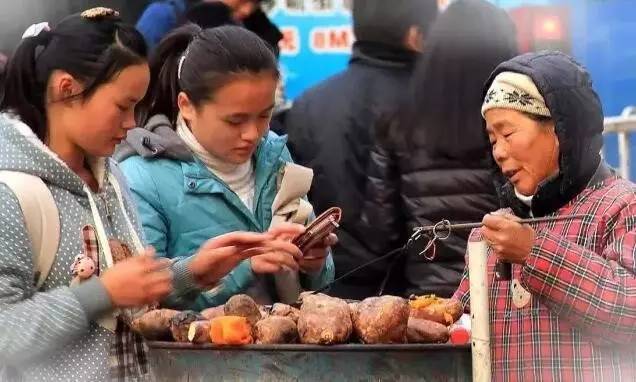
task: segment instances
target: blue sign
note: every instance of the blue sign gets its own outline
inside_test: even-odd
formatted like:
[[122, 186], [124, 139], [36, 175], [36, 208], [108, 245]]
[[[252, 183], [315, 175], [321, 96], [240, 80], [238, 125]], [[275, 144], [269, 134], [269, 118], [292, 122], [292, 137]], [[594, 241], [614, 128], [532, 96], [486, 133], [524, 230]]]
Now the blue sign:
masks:
[[285, 83], [287, 97], [292, 100], [305, 90], [328, 77], [343, 70], [348, 62], [354, 38], [352, 31], [351, 2], [347, 0], [279, 0], [269, 13], [274, 23], [278, 25], [284, 35], [283, 40], [280, 44], [281, 52], [281, 67]]

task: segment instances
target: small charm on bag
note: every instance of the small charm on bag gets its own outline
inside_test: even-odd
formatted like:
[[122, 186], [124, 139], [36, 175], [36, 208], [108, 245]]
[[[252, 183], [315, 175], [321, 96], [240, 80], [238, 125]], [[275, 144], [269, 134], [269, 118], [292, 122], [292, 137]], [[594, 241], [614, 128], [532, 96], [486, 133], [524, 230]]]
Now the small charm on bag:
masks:
[[94, 276], [99, 276], [100, 271], [99, 266], [99, 246], [95, 229], [90, 225], [85, 225], [81, 231], [83, 250], [81, 254], [77, 255], [71, 267], [73, 278], [71, 285], [76, 285], [84, 281], [88, 280]]
[[518, 279], [514, 279], [511, 286], [512, 290], [513, 298], [513, 302], [515, 306], [519, 309], [523, 308], [529, 304], [532, 298], [532, 294], [523, 287]]

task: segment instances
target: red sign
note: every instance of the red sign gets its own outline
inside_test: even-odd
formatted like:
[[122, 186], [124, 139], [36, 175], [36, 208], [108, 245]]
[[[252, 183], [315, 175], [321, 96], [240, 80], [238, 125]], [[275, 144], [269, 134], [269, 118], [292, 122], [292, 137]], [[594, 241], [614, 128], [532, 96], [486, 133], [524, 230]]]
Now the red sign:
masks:
[[298, 28], [294, 27], [286, 26], [280, 28], [283, 37], [279, 43], [280, 51], [282, 55], [293, 56], [299, 54], [301, 46], [300, 36]]
[[316, 53], [350, 53], [354, 41], [354, 37], [351, 25], [345, 26], [317, 27], [311, 30], [310, 37], [310, 46], [312, 51]]

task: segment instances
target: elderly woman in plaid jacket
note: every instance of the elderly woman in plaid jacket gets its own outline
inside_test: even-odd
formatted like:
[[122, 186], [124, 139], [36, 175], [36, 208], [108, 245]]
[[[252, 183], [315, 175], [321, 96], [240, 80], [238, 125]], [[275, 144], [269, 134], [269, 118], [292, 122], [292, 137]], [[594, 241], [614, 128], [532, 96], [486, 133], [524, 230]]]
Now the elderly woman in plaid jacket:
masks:
[[[601, 159], [603, 116], [600, 102], [592, 87], [588, 73], [568, 56], [558, 53], [540, 53], [523, 55], [499, 65], [488, 82], [482, 111], [491, 145], [498, 191], [503, 211], [485, 216], [483, 228], [473, 233], [472, 240], [484, 239], [489, 245], [489, 286], [493, 379], [500, 381], [630, 381], [636, 380], [636, 189], [631, 182], [615, 177]], [[519, 224], [518, 218], [584, 214], [582, 219], [536, 224], [532, 226]], [[512, 281], [498, 281], [494, 274], [496, 261], [512, 263]], [[466, 271], [455, 297], [469, 310], [468, 275]]]

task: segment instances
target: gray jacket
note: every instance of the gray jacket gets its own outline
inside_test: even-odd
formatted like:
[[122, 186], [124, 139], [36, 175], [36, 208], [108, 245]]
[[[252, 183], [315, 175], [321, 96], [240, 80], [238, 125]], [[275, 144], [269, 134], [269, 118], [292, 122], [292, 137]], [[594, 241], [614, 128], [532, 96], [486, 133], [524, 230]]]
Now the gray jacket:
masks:
[[[4, 184], [0, 185], [0, 370], [4, 365], [18, 370], [27, 381], [107, 381], [109, 374], [108, 353], [114, 334], [96, 324], [96, 320], [113, 309], [111, 301], [102, 283], [97, 278], [73, 287], [69, 286], [72, 278], [70, 267], [76, 257], [82, 250], [81, 230], [84, 225], [95, 224], [83, 181], [37, 139], [30, 132], [27, 126], [5, 114], [0, 114], [0, 170], [24, 172], [40, 177], [48, 186], [59, 209], [61, 232], [58, 252], [48, 277], [40, 290], [35, 290], [33, 256], [21, 209], [17, 198]], [[108, 235], [128, 243], [132, 249], [132, 237], [112, 185], [105, 180], [101, 190], [94, 199]], [[173, 264], [175, 291], [165, 304], [176, 308], [191, 304], [200, 292], [195, 286], [187, 266], [188, 260], [178, 258]], [[131, 200], [125, 200], [126, 212], [135, 226], [139, 227]], [[122, 188], [126, 188], [124, 180], [120, 179]], [[110, 171], [108, 164], [105, 171]], [[140, 228], [137, 235], [142, 235]]]

